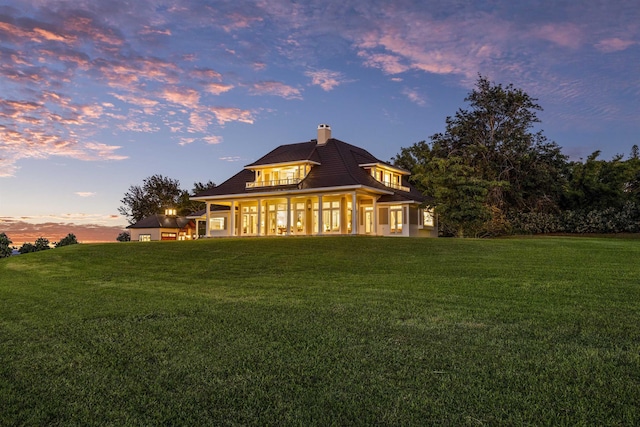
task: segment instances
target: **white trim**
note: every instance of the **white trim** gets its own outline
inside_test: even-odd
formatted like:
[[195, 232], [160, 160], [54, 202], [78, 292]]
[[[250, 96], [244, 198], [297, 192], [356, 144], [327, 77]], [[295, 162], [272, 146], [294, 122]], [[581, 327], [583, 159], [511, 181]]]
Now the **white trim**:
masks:
[[411, 175], [411, 172], [404, 169], [389, 165], [382, 163], [378, 162], [376, 163], [369, 163], [359, 164], [358, 166], [367, 169], [365, 168], [379, 167], [385, 169], [392, 170], [390, 171], [395, 171], [403, 175]]
[[380, 194], [393, 194], [395, 192], [362, 185], [355, 185], [351, 186], [321, 187], [320, 188], [306, 189], [284, 190], [279, 191], [263, 192], [238, 193], [232, 194], [192, 197], [189, 200], [218, 200], [248, 198], [263, 198], [271, 196], [301, 195], [305, 194], [316, 195], [322, 193], [329, 193], [339, 191], [352, 191], [361, 189]]
[[262, 169], [278, 167], [294, 166], [311, 164], [312, 165], [321, 165], [321, 163], [308, 160], [303, 161], [294, 161], [279, 163], [264, 164], [256, 165], [248, 165], [244, 166], [244, 169], [254, 171]]

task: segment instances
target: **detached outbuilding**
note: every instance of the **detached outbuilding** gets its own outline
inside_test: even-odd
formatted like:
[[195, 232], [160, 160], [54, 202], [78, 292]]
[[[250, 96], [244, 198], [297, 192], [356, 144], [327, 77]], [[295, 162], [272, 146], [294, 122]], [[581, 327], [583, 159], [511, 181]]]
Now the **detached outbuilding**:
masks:
[[196, 224], [192, 218], [175, 215], [175, 211], [167, 210], [164, 215], [158, 214], [147, 217], [127, 227], [130, 231], [131, 237], [131, 241], [148, 241], [171, 240], [189, 240], [195, 238], [197, 233]]

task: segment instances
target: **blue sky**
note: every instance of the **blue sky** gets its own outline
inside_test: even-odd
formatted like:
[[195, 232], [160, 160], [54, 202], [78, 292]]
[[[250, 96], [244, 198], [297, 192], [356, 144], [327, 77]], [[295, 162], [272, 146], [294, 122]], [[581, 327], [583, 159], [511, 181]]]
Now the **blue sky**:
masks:
[[466, 105], [462, 102], [480, 74], [504, 85], [512, 83], [537, 99], [542, 108], [540, 129], [575, 160], [601, 149], [603, 158], [629, 153], [632, 144], [640, 144], [640, 5], [637, 0], [533, 1], [376, 1], [362, 0], [318, 1], [72, 0], [13, 0], [0, 2], [0, 230], [30, 242], [40, 235], [56, 241], [73, 231], [83, 241], [114, 239], [127, 222], [116, 212], [127, 189], [158, 173], [180, 181], [182, 188], [191, 190], [194, 182], [221, 182], [278, 145], [313, 139], [319, 122], [331, 124], [334, 137], [364, 148], [379, 158], [387, 161], [403, 148], [444, 130], [445, 118]]

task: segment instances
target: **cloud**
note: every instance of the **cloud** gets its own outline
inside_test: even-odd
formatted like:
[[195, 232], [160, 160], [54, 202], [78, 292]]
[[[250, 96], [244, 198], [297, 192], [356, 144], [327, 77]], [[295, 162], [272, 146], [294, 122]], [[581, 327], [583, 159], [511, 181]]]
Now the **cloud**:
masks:
[[321, 70], [308, 71], [304, 74], [312, 79], [312, 84], [320, 86], [323, 90], [327, 91], [331, 91], [336, 87], [347, 82], [342, 72], [333, 71], [325, 69]]
[[210, 135], [212, 136], [203, 137], [202, 139], [208, 144], [213, 145], [218, 144], [222, 142], [223, 138], [220, 136]]
[[224, 161], [229, 162], [237, 162], [241, 160], [242, 159], [238, 156], [224, 156], [226, 157], [221, 157], [218, 159]]
[[234, 88], [234, 85], [229, 84], [215, 83], [209, 83], [204, 86], [206, 91], [214, 95], [219, 95], [223, 93], [227, 92]]
[[272, 81], [264, 81], [253, 84], [251, 91], [252, 94], [257, 95], [272, 95], [281, 97], [287, 99], [302, 99], [301, 91], [298, 89], [280, 82]]
[[87, 197], [92, 197], [96, 195], [96, 193], [94, 192], [75, 192], [74, 194], [78, 195], [79, 196], [84, 198]]
[[553, 23], [549, 23], [540, 26], [530, 32], [536, 37], [548, 41], [549, 41], [562, 47], [577, 49], [582, 44], [584, 37], [582, 30], [577, 25], [570, 23], [563, 23], [559, 24]]
[[634, 45], [638, 44], [638, 42], [631, 40], [625, 40], [615, 37], [613, 38], [603, 39], [594, 45], [596, 49], [602, 52], [607, 53], [622, 51]]
[[424, 98], [419, 94], [417, 90], [408, 88], [404, 88], [402, 92], [410, 101], [420, 106], [425, 106], [426, 102]]
[[223, 125], [228, 122], [241, 122], [250, 124], [254, 124], [254, 118], [252, 112], [248, 110], [243, 110], [238, 108], [230, 107], [210, 107], [209, 109], [215, 116], [219, 124]]
[[170, 102], [181, 105], [186, 107], [195, 109], [199, 107], [200, 94], [196, 90], [188, 88], [165, 88], [161, 95], [164, 99]]

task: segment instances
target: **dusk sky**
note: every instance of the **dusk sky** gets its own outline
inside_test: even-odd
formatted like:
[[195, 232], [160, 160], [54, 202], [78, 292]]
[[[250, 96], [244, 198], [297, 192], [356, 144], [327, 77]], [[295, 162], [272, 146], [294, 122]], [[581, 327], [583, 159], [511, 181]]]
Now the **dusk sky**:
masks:
[[0, 230], [18, 243], [42, 236], [56, 241], [73, 231], [80, 241], [113, 240], [128, 223], [117, 211], [128, 188], [157, 173], [180, 181], [182, 189], [192, 190], [194, 182], [212, 181], [219, 184], [278, 145], [313, 140], [319, 123], [331, 124], [333, 137], [366, 149], [381, 160], [389, 160], [402, 149], [444, 130], [446, 117], [465, 107], [464, 99], [481, 74], [496, 83], [515, 85], [534, 97], [543, 108], [539, 129], [573, 159], [583, 158], [598, 149], [606, 160], [618, 153], [628, 155], [633, 144], [640, 144], [640, 4], [639, 0], [529, 1], [505, 0], [481, 1], [438, 0], [417, 1], [326, 0], [322, 1], [74, 0], [0, 0]]

